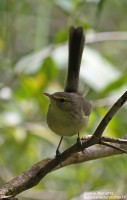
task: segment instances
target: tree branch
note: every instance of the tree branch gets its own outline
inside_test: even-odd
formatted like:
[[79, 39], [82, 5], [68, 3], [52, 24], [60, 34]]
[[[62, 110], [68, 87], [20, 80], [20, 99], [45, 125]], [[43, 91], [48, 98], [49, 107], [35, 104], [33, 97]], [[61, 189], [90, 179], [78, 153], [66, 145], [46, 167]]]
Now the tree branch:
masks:
[[105, 32], [91, 33], [87, 34], [86, 40], [86, 44], [88, 44], [98, 42], [110, 41], [114, 41], [127, 40], [127, 32], [117, 31], [119, 32], [115, 32], [109, 31], [111, 32]]
[[104, 117], [95, 131], [93, 135], [93, 137], [97, 137], [100, 138], [102, 136], [103, 132], [110, 121], [115, 114], [122, 106], [127, 100], [127, 90], [117, 101], [111, 108], [108, 112]]
[[[92, 146], [100, 143], [100, 139], [103, 142], [109, 142], [123, 144], [127, 144], [127, 140], [123, 139], [117, 139], [105, 137], [101, 137], [103, 132], [110, 121], [115, 114], [122, 106], [127, 100], [127, 91], [126, 91], [111, 108], [102, 120], [92, 136], [84, 139], [82, 145], [85, 150], [85, 155], [82, 155], [82, 153], [77, 153], [81, 151], [80, 150], [77, 144], [77, 143], [72, 146], [66, 150], [61, 154], [61, 161], [63, 165], [64, 166], [65, 166], [76, 163], [82, 162], [112, 155], [120, 154], [123, 153], [115, 149], [113, 149], [109, 147], [102, 148], [98, 145], [96, 146]], [[54, 158], [48, 158], [39, 162], [34, 165], [29, 169], [18, 176], [9, 182], [4, 185], [0, 188], [0, 199], [14, 199], [15, 196], [23, 191], [28, 189], [38, 184], [41, 179], [47, 174], [52, 171], [57, 169], [60, 168], [59, 161]], [[117, 146], [119, 149], [121, 145]]]

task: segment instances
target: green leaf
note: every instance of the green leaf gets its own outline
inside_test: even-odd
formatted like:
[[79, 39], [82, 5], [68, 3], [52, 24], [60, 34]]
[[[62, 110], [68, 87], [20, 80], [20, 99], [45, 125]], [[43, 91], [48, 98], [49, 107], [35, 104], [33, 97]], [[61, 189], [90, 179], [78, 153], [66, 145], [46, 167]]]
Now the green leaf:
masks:
[[99, 2], [97, 8], [96, 16], [99, 17], [102, 12], [104, 6], [105, 0], [99, 0]]
[[67, 29], [63, 29], [61, 30], [55, 35], [54, 39], [54, 43], [57, 43], [55, 44], [60, 43], [67, 41], [68, 35], [68, 30]]
[[106, 86], [105, 89], [98, 95], [101, 97], [105, 96], [106, 95], [115, 90], [116, 90], [124, 85], [126, 85], [127, 83], [127, 74], [122, 75], [120, 78], [119, 78], [116, 80], [112, 82], [108, 85], [107, 84], [107, 88]]
[[57, 73], [57, 69], [56, 64], [52, 58], [50, 57], [46, 57], [45, 60], [44, 60], [40, 70], [41, 74], [42, 72], [45, 77], [47, 81], [48, 82], [54, 79], [55, 76], [56, 78]]

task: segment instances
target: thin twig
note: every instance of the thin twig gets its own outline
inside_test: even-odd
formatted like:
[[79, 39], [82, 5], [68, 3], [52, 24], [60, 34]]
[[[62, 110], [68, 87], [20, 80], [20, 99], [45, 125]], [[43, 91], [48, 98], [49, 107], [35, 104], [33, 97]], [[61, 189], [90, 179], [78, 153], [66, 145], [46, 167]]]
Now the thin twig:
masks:
[[121, 144], [127, 144], [127, 139], [119, 138], [113, 138], [105, 136], [102, 136], [101, 139], [101, 141], [114, 143]]
[[127, 151], [121, 148], [108, 143], [103, 142], [100, 140], [99, 144], [110, 147], [119, 151], [123, 153], [126, 153], [127, 155]]

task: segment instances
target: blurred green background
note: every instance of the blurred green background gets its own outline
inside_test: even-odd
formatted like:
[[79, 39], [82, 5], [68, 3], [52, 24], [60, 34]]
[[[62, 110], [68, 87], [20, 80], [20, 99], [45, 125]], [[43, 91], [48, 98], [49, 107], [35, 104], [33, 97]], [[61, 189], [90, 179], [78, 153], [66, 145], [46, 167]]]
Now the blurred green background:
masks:
[[[92, 101], [94, 106], [92, 112], [88, 128], [81, 133], [81, 135], [92, 134], [95, 129], [107, 111], [127, 88], [127, 0], [120, 0], [54, 0], [50, 1], [44, 0], [0, 0], [0, 186], [24, 171], [37, 162], [45, 158], [54, 156], [56, 148], [60, 138], [49, 130], [46, 123], [46, 113], [48, 108], [49, 100], [42, 93], [47, 92], [63, 91], [67, 67], [67, 51], [68, 29], [70, 25], [83, 26], [86, 33], [86, 45], [84, 51], [80, 76], [81, 84], [87, 93], [86, 98]], [[79, 199], [79, 196], [85, 192], [104, 191], [112, 192], [125, 195], [127, 190], [127, 175], [126, 171], [127, 167], [127, 159], [126, 155], [112, 157], [106, 158], [66, 167], [49, 174], [35, 187], [19, 195], [19, 199], [25, 200], [30, 199], [35, 199], [52, 200], [56, 199], [63, 200], [74, 200]], [[127, 106], [125, 105], [116, 115], [105, 130], [104, 134], [113, 137], [121, 137], [127, 133]], [[62, 151], [67, 148], [76, 141], [76, 136], [69, 138], [65, 138], [60, 150]]]

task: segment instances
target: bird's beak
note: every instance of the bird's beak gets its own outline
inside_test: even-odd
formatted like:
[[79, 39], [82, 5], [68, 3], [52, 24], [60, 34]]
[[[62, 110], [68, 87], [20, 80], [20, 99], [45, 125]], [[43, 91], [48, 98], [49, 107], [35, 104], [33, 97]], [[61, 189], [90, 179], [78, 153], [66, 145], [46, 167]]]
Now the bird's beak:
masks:
[[48, 93], [42, 93], [47, 96], [51, 99], [53, 98], [53, 95]]

